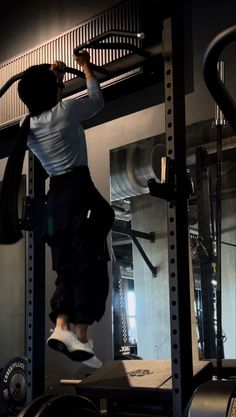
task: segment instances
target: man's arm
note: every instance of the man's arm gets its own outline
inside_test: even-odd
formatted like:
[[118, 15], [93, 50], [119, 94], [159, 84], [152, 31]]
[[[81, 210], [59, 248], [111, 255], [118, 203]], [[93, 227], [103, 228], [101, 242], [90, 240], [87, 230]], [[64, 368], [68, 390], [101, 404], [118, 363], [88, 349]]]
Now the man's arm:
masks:
[[90, 57], [89, 53], [85, 50], [82, 50], [79, 54], [79, 55], [74, 56], [74, 58], [78, 65], [81, 66], [83, 71], [85, 75], [86, 80], [89, 79], [95, 78], [95, 77], [90, 65]]
[[56, 76], [57, 80], [58, 88], [58, 94], [57, 98], [58, 102], [61, 101], [62, 97], [62, 88], [64, 87], [63, 82], [65, 71], [66, 65], [64, 62], [56, 60], [53, 64], [52, 64], [50, 69], [51, 69]]
[[81, 98], [75, 101], [77, 102], [76, 105], [80, 119], [80, 120], [84, 120], [90, 118], [101, 110], [104, 106], [104, 101], [101, 88], [99, 83], [94, 74], [90, 64], [90, 56], [88, 52], [84, 50], [82, 50], [77, 57], [74, 54], [74, 58], [79, 66], [81, 67], [83, 71], [85, 76], [88, 94], [88, 98]]

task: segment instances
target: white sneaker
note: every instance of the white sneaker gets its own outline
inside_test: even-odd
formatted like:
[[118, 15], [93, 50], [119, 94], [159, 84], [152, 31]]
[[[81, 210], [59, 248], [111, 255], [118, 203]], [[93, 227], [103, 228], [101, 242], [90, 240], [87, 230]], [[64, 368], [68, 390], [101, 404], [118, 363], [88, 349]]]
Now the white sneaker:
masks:
[[74, 333], [68, 330], [63, 330], [56, 327], [53, 332], [51, 336], [47, 339], [47, 343], [49, 347], [68, 356], [72, 360], [82, 362], [88, 360], [94, 356], [93, 347], [92, 341], [90, 341], [83, 343], [79, 341]]
[[103, 365], [103, 364], [94, 354], [94, 356], [87, 360], [82, 362], [84, 365], [94, 368], [98, 369], [102, 367]]

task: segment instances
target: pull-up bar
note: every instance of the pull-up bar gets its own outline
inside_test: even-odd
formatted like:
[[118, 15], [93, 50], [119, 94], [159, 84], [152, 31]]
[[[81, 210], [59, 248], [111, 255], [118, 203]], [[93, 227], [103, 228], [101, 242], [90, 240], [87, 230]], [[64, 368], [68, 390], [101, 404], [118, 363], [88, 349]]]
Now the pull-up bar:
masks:
[[[146, 64], [150, 63], [154, 60], [163, 58], [162, 53], [162, 47], [161, 42], [144, 48], [134, 45], [129, 42], [105, 42], [105, 40], [115, 36], [119, 36], [125, 38], [139, 39], [142, 40], [145, 36], [144, 32], [136, 33], [114, 30], [115, 31], [110, 30], [101, 35], [98, 36], [76, 47], [73, 52], [77, 56], [83, 49], [88, 48], [108, 50], [124, 49], [131, 52], [103, 66], [99, 66], [91, 63], [91, 67], [100, 81], [105, 81], [125, 73]], [[66, 97], [84, 89], [85, 87], [85, 77], [83, 72], [77, 69], [70, 67], [66, 67], [65, 72], [77, 76], [65, 82], [65, 88], [63, 91], [63, 97]], [[20, 80], [24, 73], [24, 71], [11, 77], [0, 89], [0, 96], [1, 98], [14, 82]], [[50, 67], [52, 64], [41, 64]]]
[[138, 33], [123, 31], [114, 30], [110, 30], [82, 44], [74, 49], [74, 55], [78, 55], [82, 49], [88, 48], [99, 49], [113, 49], [111, 50], [120, 49], [126, 49], [136, 53], [141, 56], [149, 58], [149, 54], [139, 47], [128, 42], [113, 42], [111, 43], [107, 42], [103, 42], [103, 41], [112, 37], [117, 36], [129, 38], [142, 40], [145, 38], [145, 34], [142, 32]]

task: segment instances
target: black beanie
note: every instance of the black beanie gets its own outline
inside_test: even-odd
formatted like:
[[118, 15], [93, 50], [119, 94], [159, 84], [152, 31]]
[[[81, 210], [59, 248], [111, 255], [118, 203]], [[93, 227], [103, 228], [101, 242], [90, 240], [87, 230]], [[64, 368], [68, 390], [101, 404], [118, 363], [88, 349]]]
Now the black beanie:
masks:
[[21, 79], [18, 84], [18, 92], [19, 96], [22, 101], [28, 108], [32, 116], [33, 115], [37, 115], [45, 111], [50, 109], [56, 105], [57, 101], [57, 94], [58, 88], [57, 83], [57, 79], [55, 75], [48, 66], [43, 64], [41, 65], [36, 65], [32, 66], [25, 71]]

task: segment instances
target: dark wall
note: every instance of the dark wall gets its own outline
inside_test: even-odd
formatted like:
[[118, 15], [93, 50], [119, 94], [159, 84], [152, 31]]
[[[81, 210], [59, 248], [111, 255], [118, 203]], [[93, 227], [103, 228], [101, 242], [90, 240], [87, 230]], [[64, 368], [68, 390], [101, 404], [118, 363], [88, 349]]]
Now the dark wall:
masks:
[[84, 21], [120, 2], [119, 0], [42, 0], [38, 1], [28, 0], [24, 0], [21, 2], [14, 2], [14, 7], [12, 2], [5, 1], [1, 6], [0, 27], [0, 37], [1, 41], [0, 54], [0, 62], [7, 60], [13, 56], [42, 43], [70, 29]]
[[[192, 0], [192, 25], [193, 37], [194, 59], [194, 69], [195, 87], [202, 83], [202, 66], [204, 54], [208, 45], [217, 34], [236, 23], [236, 2], [233, 0], [228, 0], [224, 1], [220, 0], [214, 0], [214, 2], [210, 0]], [[226, 71], [226, 83], [233, 95], [236, 92], [236, 76], [235, 78], [236, 70], [236, 41], [224, 50], [222, 57], [225, 61]]]
[[[235, 25], [236, 13], [236, 2], [231, 0], [221, 1], [223, 0], [216, 0], [213, 2], [209, 0], [192, 0], [192, 22], [193, 44], [193, 61], [194, 93], [188, 97], [186, 110], [188, 125], [197, 124], [191, 130], [191, 134], [187, 139], [190, 147], [200, 145], [208, 141], [214, 140], [215, 134], [214, 129], [212, 129], [212, 123], [215, 113], [215, 104], [205, 84], [203, 77], [203, 61], [206, 50], [209, 44], [216, 36], [227, 28]], [[220, 58], [225, 62], [225, 84], [232, 97], [236, 100], [236, 42], [233, 42], [224, 50]], [[226, 137], [232, 134], [235, 134], [230, 125], [228, 129], [223, 129], [223, 136]], [[203, 122], [208, 120], [208, 123]]]

